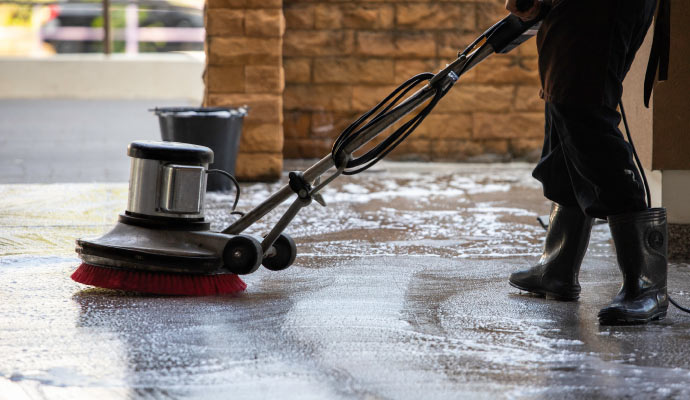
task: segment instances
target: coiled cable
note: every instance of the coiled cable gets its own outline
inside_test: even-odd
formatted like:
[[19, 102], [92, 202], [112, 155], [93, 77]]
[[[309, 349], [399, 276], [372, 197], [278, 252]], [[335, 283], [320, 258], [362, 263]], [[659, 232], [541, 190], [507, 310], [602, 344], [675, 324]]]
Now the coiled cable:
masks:
[[[421, 73], [409, 79], [397, 88], [373, 108], [362, 115], [345, 129], [334, 142], [331, 153], [334, 161], [338, 164], [339, 160], [348, 159], [341, 157], [352, 142], [360, 138], [363, 133], [372, 126], [390, 115], [394, 106], [413, 89], [422, 83], [431, 80], [435, 75], [431, 73]], [[430, 87], [434, 92], [433, 96], [426, 106], [381, 142], [362, 155], [348, 160], [342, 173], [346, 175], [353, 175], [365, 171], [383, 158], [394, 149], [414, 131], [429, 114], [443, 96], [449, 91], [452, 84], [442, 88], [440, 85]]]

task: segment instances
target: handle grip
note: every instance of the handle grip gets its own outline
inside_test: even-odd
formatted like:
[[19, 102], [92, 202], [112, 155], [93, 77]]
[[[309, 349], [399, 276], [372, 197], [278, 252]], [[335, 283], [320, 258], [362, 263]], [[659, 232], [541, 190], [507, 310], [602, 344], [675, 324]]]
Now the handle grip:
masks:
[[539, 0], [539, 13], [534, 19], [527, 21], [523, 21], [518, 17], [512, 14], [509, 15], [490, 28], [485, 34], [488, 42], [492, 47], [496, 53], [506, 53], [536, 34], [542, 19], [547, 15], [551, 8], [552, 0]]

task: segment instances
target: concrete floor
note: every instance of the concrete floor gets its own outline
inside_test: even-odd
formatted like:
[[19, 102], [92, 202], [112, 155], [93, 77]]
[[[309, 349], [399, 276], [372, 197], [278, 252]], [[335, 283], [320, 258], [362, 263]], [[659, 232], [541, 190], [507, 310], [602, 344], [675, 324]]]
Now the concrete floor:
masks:
[[[0, 298], [0, 399], [152, 398], [293, 398], [298, 399], [349, 398], [687, 398], [690, 394], [689, 317], [671, 308], [667, 320], [644, 327], [599, 327], [595, 314], [617, 290], [619, 279], [606, 225], [595, 227], [581, 277], [584, 294], [578, 303], [556, 302], [521, 294], [505, 282], [510, 271], [530, 265], [539, 252], [543, 231], [534, 218], [549, 209], [525, 164], [495, 165], [407, 164], [385, 163], [374, 172], [337, 180], [324, 193], [330, 207], [309, 206], [288, 229], [299, 245], [296, 265], [281, 273], [262, 269], [246, 278], [249, 290], [238, 296], [191, 298], [145, 296], [84, 287], [67, 278], [79, 261], [72, 252], [74, 238], [103, 233], [125, 207], [127, 184], [0, 185]], [[690, 304], [690, 270], [688, 264], [672, 265], [669, 281], [673, 297]], [[218, 230], [232, 220], [225, 209], [231, 196], [210, 194], [208, 215]], [[246, 210], [277, 188], [275, 184], [245, 185], [240, 208]], [[255, 233], [266, 232], [280, 212], [250, 228]]]
[[[538, 256], [544, 232], [535, 219], [549, 209], [526, 164], [421, 164], [381, 163], [371, 172], [336, 180], [324, 190], [327, 208], [312, 204], [287, 229], [299, 245], [295, 265], [284, 272], [259, 271], [246, 277], [248, 291], [236, 296], [190, 298], [141, 295], [90, 288], [71, 281], [69, 276], [79, 262], [73, 251], [75, 238], [103, 234], [125, 208], [128, 184], [95, 172], [87, 179], [65, 175], [61, 183], [11, 183], [3, 166], [0, 174], [0, 262], [0, 399], [224, 399], [228, 398], [335, 399], [504, 398], [508, 399], [643, 398], [688, 398], [690, 394], [690, 317], [672, 308], [665, 320], [646, 326], [600, 327], [595, 314], [616, 292], [620, 283], [607, 225], [595, 226], [581, 276], [582, 298], [568, 304], [525, 295], [506, 284], [509, 272], [529, 266]], [[678, 300], [690, 305], [690, 264], [672, 264], [669, 271], [670, 294]], [[233, 220], [227, 211], [232, 195], [210, 194], [207, 215], [216, 231]], [[246, 211], [277, 189], [279, 184], [244, 184], [239, 209]], [[251, 227], [251, 233], [266, 233], [287, 205]], [[43, 170], [59, 168], [75, 155], [63, 150]]]

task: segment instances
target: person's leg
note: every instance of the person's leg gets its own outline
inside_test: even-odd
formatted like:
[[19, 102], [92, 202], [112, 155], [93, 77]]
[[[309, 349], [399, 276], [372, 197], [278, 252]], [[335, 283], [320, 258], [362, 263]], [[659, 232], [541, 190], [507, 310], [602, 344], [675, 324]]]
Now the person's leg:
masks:
[[558, 104], [547, 104], [564, 153], [565, 164], [579, 205], [586, 215], [608, 219], [620, 269], [624, 277], [622, 287], [611, 303], [599, 312], [600, 324], [644, 323], [665, 317], [668, 304], [667, 290], [666, 229], [666, 214], [664, 209], [649, 209], [645, 199], [645, 193], [642, 181], [633, 160], [631, 144], [626, 143], [619, 129], [620, 116], [614, 107], [621, 98], [622, 82], [648, 29], [655, 4], [655, 0], [639, 0], [624, 2], [619, 0], [619, 14], [611, 38], [611, 52], [608, 82], [606, 90], [608, 103], [601, 106], [581, 106]]
[[548, 227], [542, 254], [537, 263], [530, 268], [512, 273], [509, 278], [510, 285], [519, 289], [532, 293], [564, 301], [578, 300], [581, 289], [578, 278], [580, 267], [588, 245], [593, 219], [583, 214], [579, 207], [567, 207], [554, 202], [551, 209]]
[[665, 208], [651, 208], [643, 211], [609, 216], [608, 221], [616, 251], [618, 264], [623, 275], [623, 285], [610, 304], [599, 312], [598, 316], [601, 325], [630, 324], [644, 323], [665, 318], [668, 306], [667, 285], [667, 233], [666, 212]]
[[[644, 198], [644, 188], [632, 156], [632, 147], [624, 139], [619, 129], [620, 116], [616, 110], [622, 94], [622, 83], [651, 23], [657, 0], [611, 0], [613, 18], [609, 21], [611, 28], [601, 40], [608, 44], [602, 54], [607, 54], [606, 79], [603, 87], [605, 94], [600, 102], [572, 103], [565, 100], [559, 103], [547, 102], [545, 112], [547, 124], [545, 145], [542, 158], [532, 174], [543, 184], [545, 196], [557, 203], [568, 206], [578, 206], [589, 216], [605, 218], [609, 215], [643, 210], [647, 208]], [[573, 61], [581, 60], [587, 54], [572, 54]]]
[[645, 192], [641, 180], [633, 162], [630, 145], [624, 141], [617, 127], [618, 122], [617, 113], [605, 107], [580, 107], [552, 104], [547, 105], [553, 116], [554, 132], [558, 133], [570, 182], [575, 191], [575, 196], [586, 215], [600, 217], [608, 219], [616, 251], [618, 263], [624, 278], [621, 289], [610, 305], [599, 311], [600, 324], [643, 323], [664, 318], [668, 305], [666, 282], [667, 273], [666, 252], [666, 214], [664, 209], [649, 209], [645, 201]]
[[[553, 130], [558, 135], [566, 171], [565, 178], [560, 178], [571, 186], [577, 203], [586, 215], [605, 219], [609, 215], [645, 210], [647, 208], [643, 183], [633, 160], [632, 147], [624, 139], [618, 127], [620, 116], [616, 111], [605, 106], [584, 106], [547, 103], [547, 110], [552, 116]], [[538, 167], [533, 174], [540, 180], [547, 174]]]
[[545, 138], [540, 162], [535, 169], [534, 176], [542, 182], [545, 196], [553, 201], [542, 254], [537, 263], [530, 268], [512, 273], [509, 278], [509, 285], [528, 292], [565, 301], [578, 300], [580, 292], [578, 276], [580, 267], [588, 245], [593, 219], [585, 215], [580, 208], [568, 176], [568, 172], [560, 139], [553, 122], [552, 115], [547, 107], [545, 111]]
[[544, 140], [541, 157], [532, 174], [534, 178], [541, 182], [544, 194], [546, 198], [558, 204], [569, 207], [579, 207], [575, 193], [568, 177], [568, 169], [566, 163], [566, 154], [563, 149], [560, 135], [558, 131], [559, 127], [555, 120], [558, 116], [553, 114], [547, 102], [545, 105], [545, 131]]
[[[647, 208], [631, 212], [621, 209], [611, 209], [608, 220], [616, 251], [618, 264], [623, 276], [623, 284], [619, 292], [608, 306], [602, 309], [598, 315], [601, 325], [637, 323], [643, 323], [664, 318], [668, 307], [667, 284], [667, 232], [666, 211], [662, 208]], [[620, 7], [626, 23], [617, 23], [611, 46], [615, 56], [609, 66], [610, 84], [607, 90], [609, 101], [620, 99], [619, 83], [628, 71], [650, 25], [657, 0], [637, 0], [630, 2], [619, 0], [619, 8], [622, 3], [628, 7]]]
[[[593, 216], [605, 218], [611, 215], [628, 213], [645, 215], [647, 209], [642, 182], [632, 158], [632, 149], [617, 128], [621, 118], [615, 110], [622, 93], [622, 82], [650, 24], [656, 0], [618, 1], [619, 10], [610, 39], [611, 50], [604, 103], [609, 105], [584, 106], [547, 103], [545, 112], [547, 125], [542, 158], [532, 174], [543, 184], [545, 196], [556, 203], [552, 209], [552, 227], [561, 227], [548, 232], [544, 252], [538, 264], [530, 269], [511, 274], [510, 282], [513, 286], [539, 294], [551, 294], [564, 299], [576, 299], [579, 294], [578, 273], [587, 245]], [[625, 306], [617, 315], [617, 319], [625, 318]], [[549, 245], [567, 237], [562, 246]], [[618, 253], [624, 252], [625, 245], [617, 245]], [[663, 285], [665, 295], [665, 273], [654, 276], [664, 276]], [[632, 290], [625, 293], [640, 293], [640, 291]], [[655, 315], [654, 311], [648, 311], [647, 315]]]

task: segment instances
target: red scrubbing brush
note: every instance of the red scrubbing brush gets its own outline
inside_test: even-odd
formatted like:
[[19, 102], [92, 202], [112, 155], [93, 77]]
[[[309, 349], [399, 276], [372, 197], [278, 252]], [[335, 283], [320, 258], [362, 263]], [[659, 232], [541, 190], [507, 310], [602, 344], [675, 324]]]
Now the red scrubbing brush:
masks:
[[247, 286], [243, 280], [236, 274], [226, 274], [202, 275], [171, 273], [119, 269], [103, 267], [82, 263], [71, 276], [74, 281], [87, 285], [104, 288], [152, 294], [171, 295], [201, 296], [237, 293], [245, 290]]

